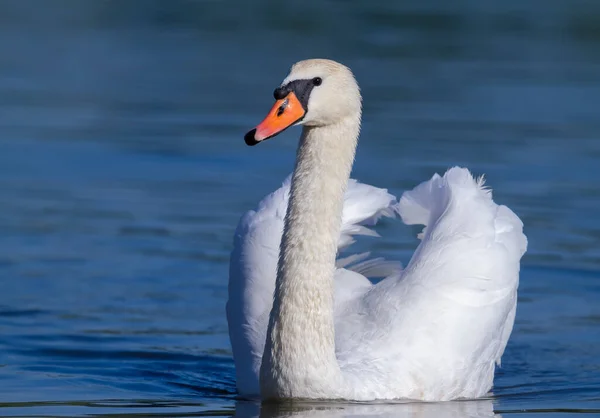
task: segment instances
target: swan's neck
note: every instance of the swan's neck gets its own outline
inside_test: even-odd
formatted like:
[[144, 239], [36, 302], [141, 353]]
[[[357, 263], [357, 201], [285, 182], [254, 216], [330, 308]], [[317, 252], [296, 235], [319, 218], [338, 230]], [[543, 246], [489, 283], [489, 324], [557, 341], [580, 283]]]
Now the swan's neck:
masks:
[[343, 382], [335, 354], [334, 313], [334, 273], [345, 191], [348, 182], [356, 148], [360, 121], [360, 117], [347, 119], [337, 124], [324, 127], [304, 128], [297, 153], [296, 164], [292, 179], [291, 190], [281, 245], [273, 307], [270, 318], [260, 377], [262, 398], [275, 398], [322, 397], [331, 398], [332, 390], [341, 390]]

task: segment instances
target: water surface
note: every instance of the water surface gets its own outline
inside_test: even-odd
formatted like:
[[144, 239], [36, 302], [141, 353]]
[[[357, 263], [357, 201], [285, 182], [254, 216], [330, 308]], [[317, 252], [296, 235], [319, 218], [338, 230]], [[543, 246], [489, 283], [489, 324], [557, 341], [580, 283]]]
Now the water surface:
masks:
[[[489, 3], [428, 1], [410, 6], [354, 1], [254, 3], [126, 1], [85, 2], [54, 0], [50, 2], [0, 2], [0, 278], [0, 415], [25, 416], [88, 415], [235, 416], [405, 416], [410, 417], [567, 416], [579, 413], [600, 414], [600, 117], [600, 7], [596, 2], [579, 0]], [[295, 60], [318, 56], [338, 59], [352, 67], [361, 85], [365, 104], [363, 130], [353, 177], [398, 194], [450, 166], [462, 165], [487, 176], [497, 202], [508, 205], [523, 219], [530, 244], [523, 262], [517, 320], [491, 395], [485, 400], [439, 404], [334, 404], [264, 405], [236, 400], [234, 373], [224, 312], [232, 235], [240, 215], [278, 186], [292, 168], [298, 130], [292, 130], [259, 147], [247, 148], [242, 135], [265, 115], [272, 102], [271, 93]], [[377, 228], [383, 238], [362, 240], [355, 248], [407, 262], [417, 244], [415, 228], [404, 227], [399, 221], [385, 220]]]

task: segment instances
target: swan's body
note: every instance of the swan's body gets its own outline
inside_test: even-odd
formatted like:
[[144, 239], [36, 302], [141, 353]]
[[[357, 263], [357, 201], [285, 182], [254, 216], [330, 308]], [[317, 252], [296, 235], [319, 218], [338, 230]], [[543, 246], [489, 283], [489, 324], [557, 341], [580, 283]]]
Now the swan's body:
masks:
[[[237, 229], [232, 257], [227, 312], [240, 394], [274, 398], [344, 399], [356, 400], [399, 399], [443, 400], [478, 397], [487, 393], [492, 386], [495, 364], [499, 363], [514, 323], [520, 259], [527, 246], [520, 219], [507, 207], [494, 204], [490, 192], [465, 169], [454, 168], [405, 193], [399, 203], [387, 191], [349, 180], [360, 124], [360, 93], [349, 69], [326, 59], [298, 62], [276, 93], [282, 103], [275, 119], [288, 109], [301, 105], [303, 130], [294, 173], [281, 188], [263, 200], [257, 210], [244, 215]], [[369, 232], [363, 225], [398, 212], [406, 224], [425, 224], [422, 241], [405, 271], [383, 260], [363, 261], [346, 270], [336, 257], [339, 248], [352, 242], [351, 235]], [[267, 119], [245, 141], [255, 143], [282, 130]], [[388, 276], [374, 286], [367, 278], [371, 273]]]

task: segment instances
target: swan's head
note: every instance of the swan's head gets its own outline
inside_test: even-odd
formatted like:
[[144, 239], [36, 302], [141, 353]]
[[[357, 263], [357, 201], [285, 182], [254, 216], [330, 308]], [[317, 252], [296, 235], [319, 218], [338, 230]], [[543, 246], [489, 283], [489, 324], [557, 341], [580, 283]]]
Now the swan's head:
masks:
[[274, 92], [276, 102], [267, 116], [257, 127], [245, 135], [245, 142], [249, 145], [255, 145], [260, 142], [276, 135], [293, 125], [302, 125], [310, 127], [333, 125], [347, 118], [360, 118], [361, 110], [361, 98], [359, 88], [353, 75], [349, 68], [334, 61], [323, 59], [312, 59], [299, 62], [293, 65], [288, 75], [281, 84]]

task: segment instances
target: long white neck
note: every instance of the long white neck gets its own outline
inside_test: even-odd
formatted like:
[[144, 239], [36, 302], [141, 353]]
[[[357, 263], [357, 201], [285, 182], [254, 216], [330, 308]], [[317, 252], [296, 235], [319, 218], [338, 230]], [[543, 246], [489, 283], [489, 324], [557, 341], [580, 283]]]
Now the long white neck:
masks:
[[336, 124], [323, 127], [304, 128], [299, 145], [281, 245], [273, 307], [271, 312], [260, 377], [262, 398], [332, 398], [343, 386], [343, 380], [335, 354], [334, 313], [334, 273], [345, 192], [354, 158], [360, 126], [360, 116], [347, 118]]

